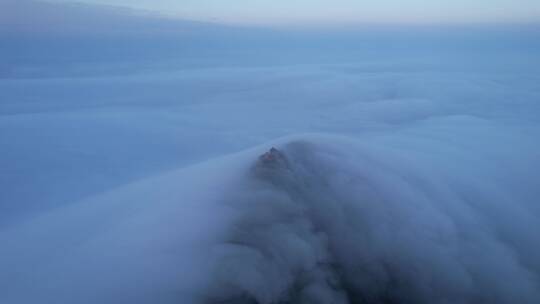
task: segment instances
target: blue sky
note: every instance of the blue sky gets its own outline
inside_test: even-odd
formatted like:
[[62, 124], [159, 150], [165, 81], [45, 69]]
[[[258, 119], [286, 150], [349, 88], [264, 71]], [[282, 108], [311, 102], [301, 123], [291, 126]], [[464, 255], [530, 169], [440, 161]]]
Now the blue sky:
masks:
[[76, 0], [48, 0], [56, 2], [80, 2], [124, 6], [154, 11], [190, 19], [219, 21], [233, 23], [258, 24], [340, 24], [363, 23], [509, 23], [536, 22], [540, 21], [540, 1], [536, 0], [412, 0], [405, 1], [391, 0], [364, 1], [360, 0]]

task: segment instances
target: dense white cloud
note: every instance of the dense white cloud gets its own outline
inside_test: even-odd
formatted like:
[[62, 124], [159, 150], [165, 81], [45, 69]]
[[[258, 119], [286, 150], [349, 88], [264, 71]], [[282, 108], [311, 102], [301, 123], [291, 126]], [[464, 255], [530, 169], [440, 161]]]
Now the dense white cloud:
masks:
[[[237, 303], [384, 303], [391, 301], [418, 303], [537, 302], [540, 269], [538, 240], [538, 172], [526, 168], [538, 164], [538, 144], [513, 129], [469, 117], [457, 117], [425, 122], [418, 126], [389, 134], [349, 137], [330, 135], [298, 135], [271, 142], [247, 151], [129, 185], [42, 216], [2, 232], [2, 300], [12, 303], [25, 303], [40, 299], [53, 299], [59, 303], [119, 303], [178, 303], [232, 302]], [[276, 161], [260, 161], [257, 157], [273, 145], [281, 151]]]

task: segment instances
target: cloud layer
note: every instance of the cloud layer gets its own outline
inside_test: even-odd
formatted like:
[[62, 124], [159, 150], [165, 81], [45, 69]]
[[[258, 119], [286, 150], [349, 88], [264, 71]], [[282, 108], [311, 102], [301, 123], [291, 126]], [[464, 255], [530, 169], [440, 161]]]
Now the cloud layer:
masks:
[[[518, 148], [523, 139], [496, 127], [500, 132], [496, 138], [479, 142], [459, 139], [463, 136], [451, 131], [438, 140], [402, 133], [391, 136], [356, 139], [325, 135], [303, 135], [282, 139], [239, 154], [175, 172], [129, 186], [41, 217], [0, 234], [4, 246], [1, 264], [3, 269], [2, 286], [10, 286], [2, 293], [3, 300], [13, 303], [24, 303], [37, 298], [54, 299], [61, 303], [113, 303], [128, 301], [135, 303], [174, 303], [180, 301], [187, 303], [495, 303], [535, 303], [539, 300], [540, 250], [537, 244], [540, 210], [536, 204], [538, 172], [530, 172], [517, 176], [515, 171], [537, 162], [537, 150], [521, 149], [519, 153], [501, 147], [499, 140]], [[270, 161], [257, 158], [271, 145], [279, 149]], [[478, 136], [492, 134], [493, 128], [468, 128]], [[401, 145], [389, 144], [400, 137]], [[472, 155], [467, 149], [483, 152]]]

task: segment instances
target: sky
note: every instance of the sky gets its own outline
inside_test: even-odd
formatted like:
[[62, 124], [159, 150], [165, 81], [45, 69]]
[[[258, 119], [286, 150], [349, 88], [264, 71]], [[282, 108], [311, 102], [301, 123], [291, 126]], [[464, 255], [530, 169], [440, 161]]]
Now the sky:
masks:
[[180, 0], [48, 0], [55, 2], [80, 2], [124, 6], [140, 9], [156, 11], [164, 14], [199, 20], [246, 24], [329, 24], [372, 23], [521, 23], [540, 22], [540, 1], [534, 0], [412, 0], [405, 1], [395, 0], [364, 1], [358, 0]]

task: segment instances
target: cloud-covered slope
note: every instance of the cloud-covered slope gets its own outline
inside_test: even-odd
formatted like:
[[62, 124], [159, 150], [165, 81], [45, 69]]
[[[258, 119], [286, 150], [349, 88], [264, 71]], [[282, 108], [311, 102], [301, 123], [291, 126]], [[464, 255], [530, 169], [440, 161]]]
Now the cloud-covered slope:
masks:
[[[325, 135], [305, 135], [282, 139], [245, 152], [134, 184], [48, 214], [2, 232], [0, 239], [5, 244], [0, 262], [3, 270], [2, 286], [9, 286], [1, 296], [11, 303], [25, 303], [40, 299], [55, 299], [55, 303], [115, 303], [128, 301], [134, 303], [201, 303], [479, 303], [535, 303], [539, 300], [540, 249], [537, 244], [540, 210], [537, 205], [539, 173], [526, 168], [538, 165], [538, 146], [526, 146], [525, 137], [491, 126], [481, 124], [466, 131], [485, 139], [478, 141], [461, 136], [461, 127], [445, 126], [454, 130], [439, 138], [405, 132], [386, 136], [347, 138]], [[261, 154], [272, 145], [279, 150], [260, 158]]]

